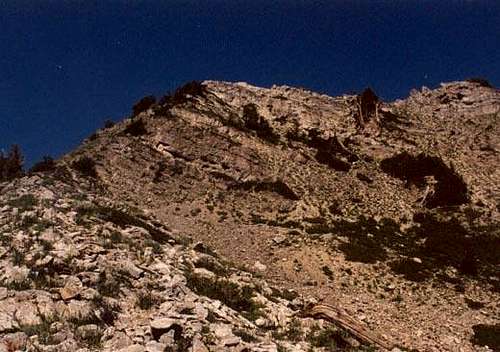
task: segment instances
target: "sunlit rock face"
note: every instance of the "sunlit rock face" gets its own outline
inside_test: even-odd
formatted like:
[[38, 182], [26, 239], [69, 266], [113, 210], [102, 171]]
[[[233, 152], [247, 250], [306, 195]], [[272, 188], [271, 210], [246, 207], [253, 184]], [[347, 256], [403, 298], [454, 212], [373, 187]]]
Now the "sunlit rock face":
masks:
[[133, 106], [131, 117], [96, 132], [73, 152], [27, 176], [0, 183], [0, 350], [42, 351], [287, 351], [368, 350], [375, 347], [455, 351], [487, 351], [498, 347], [490, 336], [498, 329], [500, 238], [498, 231], [500, 92], [481, 81], [447, 83], [434, 90], [423, 88], [400, 101], [384, 102], [372, 91], [335, 97], [286, 86], [262, 88], [239, 82], [195, 81], [160, 99], [146, 97]]

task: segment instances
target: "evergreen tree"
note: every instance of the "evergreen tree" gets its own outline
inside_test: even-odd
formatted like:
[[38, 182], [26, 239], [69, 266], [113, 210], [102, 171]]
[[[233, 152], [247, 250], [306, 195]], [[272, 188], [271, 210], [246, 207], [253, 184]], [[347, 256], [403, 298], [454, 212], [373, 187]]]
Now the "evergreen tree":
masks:
[[21, 176], [24, 174], [23, 169], [23, 165], [24, 159], [21, 152], [19, 145], [12, 145], [10, 151], [6, 156], [3, 152], [0, 152], [0, 181], [8, 181]]

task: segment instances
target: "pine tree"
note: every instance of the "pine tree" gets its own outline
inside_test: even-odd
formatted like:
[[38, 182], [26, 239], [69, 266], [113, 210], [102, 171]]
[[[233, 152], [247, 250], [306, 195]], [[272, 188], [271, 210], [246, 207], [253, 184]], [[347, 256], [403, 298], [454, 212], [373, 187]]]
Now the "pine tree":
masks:
[[0, 181], [8, 181], [13, 179], [17, 177], [20, 177], [24, 174], [23, 169], [23, 165], [24, 159], [21, 152], [19, 145], [12, 145], [10, 151], [6, 156], [3, 152], [0, 152]]

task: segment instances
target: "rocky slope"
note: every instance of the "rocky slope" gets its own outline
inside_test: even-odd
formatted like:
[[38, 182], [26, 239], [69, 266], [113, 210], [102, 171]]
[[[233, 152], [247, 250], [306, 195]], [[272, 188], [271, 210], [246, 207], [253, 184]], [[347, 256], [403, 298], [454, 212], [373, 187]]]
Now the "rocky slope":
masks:
[[360, 351], [367, 349], [340, 330], [328, 326], [324, 321], [301, 317], [297, 314], [308, 302], [298, 297], [295, 292], [273, 288], [218, 256], [201, 243], [189, 245], [181, 235], [176, 236], [166, 226], [140, 210], [118, 204], [103, 196], [95, 185], [64, 169], [59, 169], [53, 173], [22, 178], [4, 186], [2, 190], [0, 216], [1, 236], [0, 351], [92, 351], [96, 350], [132, 352], [189, 351], [305, 351], [315, 347], [332, 346], [337, 343], [353, 345]]
[[207, 82], [188, 84], [159, 102], [136, 105], [135, 116], [100, 131], [58, 162], [56, 171], [37, 174], [2, 185], [2, 258], [3, 286], [0, 319], [5, 348], [56, 350], [98, 347], [113, 351], [214, 350], [295, 351], [376, 348], [360, 345], [351, 334], [322, 320], [305, 317], [309, 305], [319, 301], [339, 307], [365, 327], [396, 347], [426, 351], [498, 350], [500, 280], [499, 187], [499, 130], [500, 92], [479, 82], [452, 82], [434, 90], [413, 91], [408, 99], [384, 104], [369, 90], [358, 96], [331, 97], [291, 87], [257, 88], [244, 83]]

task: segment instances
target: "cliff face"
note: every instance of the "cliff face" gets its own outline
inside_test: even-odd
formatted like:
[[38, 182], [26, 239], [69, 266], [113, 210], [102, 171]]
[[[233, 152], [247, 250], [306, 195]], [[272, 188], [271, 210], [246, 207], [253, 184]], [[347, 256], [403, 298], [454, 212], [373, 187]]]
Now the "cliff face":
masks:
[[[500, 176], [498, 169], [500, 91], [476, 82], [453, 82], [434, 90], [413, 91], [407, 99], [385, 104], [368, 90], [359, 96], [331, 97], [291, 87], [258, 88], [247, 84], [209, 81], [187, 85], [156, 104], [135, 107], [135, 116], [97, 133], [76, 150], [60, 160], [56, 171], [29, 176], [2, 186], [4, 238], [4, 285], [0, 334], [34, 336], [25, 345], [60, 351], [64, 342], [68, 351], [97, 340], [107, 350], [216, 350], [300, 350], [333, 348], [324, 341], [336, 341], [337, 346], [365, 348], [344, 333], [329, 327], [324, 320], [296, 316], [307, 309], [303, 296], [342, 308], [362, 326], [399, 345], [423, 350], [466, 351], [494, 348], [498, 340], [486, 340], [498, 331], [500, 242], [498, 209]], [[59, 320], [48, 323], [40, 315], [18, 318], [16, 304], [30, 304], [39, 310], [50, 304]], [[71, 315], [81, 308], [97, 312], [81, 324], [71, 324]], [[32, 209], [15, 206], [26, 201], [25, 195], [37, 199]], [[49, 325], [49, 332], [26, 330], [26, 326]], [[51, 277], [49, 287], [40, 286], [34, 278]], [[39, 342], [56, 331], [64, 339]], [[47, 220], [50, 224], [31, 223], [30, 217]], [[291, 289], [300, 294], [291, 303]], [[115, 282], [107, 292], [107, 281]]]

